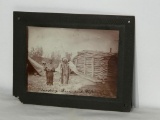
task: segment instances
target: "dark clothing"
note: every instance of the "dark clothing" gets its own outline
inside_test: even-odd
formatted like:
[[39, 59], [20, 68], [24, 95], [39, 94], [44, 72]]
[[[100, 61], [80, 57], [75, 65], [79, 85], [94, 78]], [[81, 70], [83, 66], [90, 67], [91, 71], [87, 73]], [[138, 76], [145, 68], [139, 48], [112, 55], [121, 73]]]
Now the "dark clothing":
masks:
[[55, 71], [55, 69], [52, 64], [47, 64], [49, 65], [46, 65], [44, 70], [46, 71], [46, 81], [47, 79], [46, 84], [49, 85], [53, 85], [54, 75], [53, 71], [54, 73]]

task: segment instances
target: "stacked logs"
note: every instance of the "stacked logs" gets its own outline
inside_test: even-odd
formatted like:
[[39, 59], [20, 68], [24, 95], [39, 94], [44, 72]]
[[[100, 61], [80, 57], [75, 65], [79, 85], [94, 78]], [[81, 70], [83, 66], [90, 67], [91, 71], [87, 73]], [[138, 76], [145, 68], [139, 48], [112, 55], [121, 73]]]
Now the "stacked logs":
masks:
[[111, 57], [111, 56], [115, 55], [112, 53], [108, 53], [104, 52], [94, 51], [82, 50], [84, 51], [78, 52], [78, 54], [73, 60], [74, 64], [76, 65], [77, 69], [80, 73], [87, 75], [86, 76], [98, 78], [96, 79], [100, 80], [107, 80], [108, 72], [109, 74], [108, 67], [108, 62]]

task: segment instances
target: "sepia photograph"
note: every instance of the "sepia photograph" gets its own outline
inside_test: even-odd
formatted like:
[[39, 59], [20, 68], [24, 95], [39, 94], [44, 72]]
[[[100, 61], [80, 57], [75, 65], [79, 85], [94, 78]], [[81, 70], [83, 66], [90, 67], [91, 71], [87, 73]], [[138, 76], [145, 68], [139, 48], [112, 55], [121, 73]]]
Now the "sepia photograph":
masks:
[[44, 27], [40, 27], [28, 26], [28, 40], [27, 38], [28, 46], [27, 73], [27, 91], [30, 92], [40, 93], [57, 94], [71, 95], [82, 96], [87, 96], [109, 98], [117, 98], [117, 90], [118, 68], [118, 60], [119, 30], [86, 29], [64, 28]]
[[13, 95], [19, 98], [20, 101], [25, 104], [31, 104], [64, 107], [87, 109], [120, 111], [127, 112], [131, 111], [132, 105], [133, 74], [134, 58], [134, 47], [135, 25], [135, 16], [104, 15], [86, 14], [58, 13], [28, 12], [15, 11], [13, 16], [14, 18], [13, 36], [14, 40], [13, 48]]

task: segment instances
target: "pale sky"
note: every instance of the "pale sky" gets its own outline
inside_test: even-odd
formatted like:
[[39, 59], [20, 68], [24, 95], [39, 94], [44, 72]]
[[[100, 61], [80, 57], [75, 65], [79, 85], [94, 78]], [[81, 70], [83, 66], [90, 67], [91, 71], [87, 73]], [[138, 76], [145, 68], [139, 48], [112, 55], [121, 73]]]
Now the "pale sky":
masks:
[[59, 51], [61, 54], [63, 56], [65, 52], [72, 52], [73, 56], [74, 55], [78, 54], [76, 53], [83, 50], [95, 50], [100, 51], [109, 52], [110, 48], [112, 48], [112, 52], [117, 52], [118, 50], [119, 35], [119, 31], [117, 30], [107, 30], [87, 29], [76, 29], [64, 28], [60, 28], [40, 27], [35, 27], [29, 26], [28, 29], [28, 47], [29, 51], [33, 46], [34, 48], [38, 47], [42, 47], [44, 52], [44, 56], [47, 55], [51, 54], [54, 51]]

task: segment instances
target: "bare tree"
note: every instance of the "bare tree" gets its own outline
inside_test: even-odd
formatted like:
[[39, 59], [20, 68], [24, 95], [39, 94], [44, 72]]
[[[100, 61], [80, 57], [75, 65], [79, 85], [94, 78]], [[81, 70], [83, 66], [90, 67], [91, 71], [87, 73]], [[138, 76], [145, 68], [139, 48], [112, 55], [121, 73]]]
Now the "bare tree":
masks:
[[42, 47], [37, 47], [35, 48], [31, 48], [30, 52], [29, 50], [28, 52], [28, 56], [32, 58], [34, 60], [40, 64], [42, 63], [43, 49]]
[[65, 52], [65, 57], [69, 60], [67, 61], [71, 61], [72, 53]]
[[43, 48], [42, 47], [38, 47], [34, 48], [32, 47], [30, 51], [28, 53], [29, 56], [32, 57], [42, 57], [43, 53]]
[[51, 58], [53, 61], [55, 65], [55, 67], [59, 67], [58, 66], [61, 60], [61, 56], [59, 52], [60, 51], [55, 51], [51, 53]]

